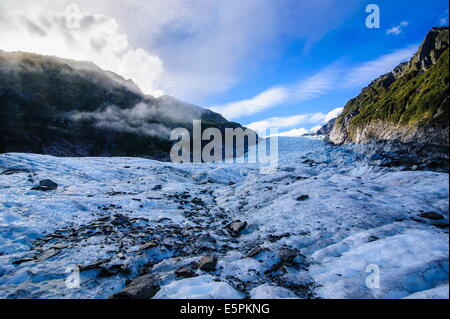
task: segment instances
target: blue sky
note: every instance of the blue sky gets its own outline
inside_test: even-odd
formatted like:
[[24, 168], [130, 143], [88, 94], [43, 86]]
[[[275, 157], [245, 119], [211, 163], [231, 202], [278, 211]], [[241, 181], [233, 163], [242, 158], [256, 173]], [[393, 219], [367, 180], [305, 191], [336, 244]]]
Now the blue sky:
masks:
[[[157, 96], [168, 94], [182, 100], [218, 111], [231, 120], [256, 128], [275, 126], [282, 132], [289, 134], [300, 134], [320, 125], [337, 114], [347, 101], [378, 76], [389, 71], [400, 62], [410, 58], [432, 26], [448, 25], [448, 3], [444, 0], [421, 1], [415, 0], [229, 0], [225, 1], [213, 0], [42, 0], [38, 2], [30, 0], [1, 0], [0, 5], [0, 49], [8, 51], [26, 51], [80, 60], [89, 60], [103, 68], [120, 74], [135, 81], [145, 93]], [[380, 7], [381, 28], [369, 30], [365, 25], [367, 5], [373, 3]]]
[[[326, 113], [335, 108], [342, 107], [351, 98], [359, 94], [360, 90], [378, 76], [392, 69], [393, 66], [410, 56], [410, 52], [414, 52], [432, 26], [448, 25], [448, 20], [443, 20], [448, 12], [448, 3], [444, 1], [359, 1], [352, 6], [340, 23], [330, 30], [319, 40], [309, 46], [308, 39], [283, 38], [276, 55], [271, 56], [256, 70], [252, 70], [243, 82], [225, 94], [212, 97], [207, 103], [221, 105], [254, 97], [266, 89], [280, 85], [291, 85], [297, 82], [306, 81], [323, 69], [330, 68], [329, 83], [320, 89], [310, 98], [300, 101], [295, 100], [277, 103], [263, 111], [247, 115], [236, 115], [236, 120], [245, 124], [257, 122], [267, 118], [280, 117], [290, 117], [301, 114], [316, 113]], [[365, 28], [365, 19], [368, 15], [365, 11], [366, 4], [377, 3], [381, 11], [381, 26], [378, 30]], [[316, 125], [314, 122], [310, 123], [300, 120], [298, 124], [279, 129], [284, 131], [300, 127], [308, 129]], [[359, 69], [362, 74], [347, 85], [343, 85], [351, 74]], [[360, 66], [377, 61], [381, 63], [374, 68], [364, 69]], [[323, 23], [334, 23], [321, 16]], [[393, 59], [382, 59], [387, 55], [391, 55]], [[297, 25], [301, 28], [301, 20]], [[392, 28], [400, 25], [399, 29]]]

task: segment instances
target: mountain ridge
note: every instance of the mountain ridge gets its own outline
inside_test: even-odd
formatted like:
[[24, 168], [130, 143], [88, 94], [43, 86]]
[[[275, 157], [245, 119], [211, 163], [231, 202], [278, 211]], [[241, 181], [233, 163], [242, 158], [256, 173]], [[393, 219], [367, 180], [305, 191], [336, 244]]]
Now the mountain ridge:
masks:
[[91, 62], [72, 60], [23, 52], [8, 52], [0, 51], [0, 153], [13, 152], [39, 153], [60, 156], [141, 156], [164, 160], [168, 160], [168, 154], [172, 144], [169, 140], [170, 131], [178, 126], [192, 130], [192, 120], [202, 120], [203, 128], [216, 127], [223, 131], [227, 127], [242, 127], [238, 123], [230, 122], [218, 113], [190, 104], [179, 101], [169, 96], [155, 97], [143, 94], [136, 84], [112, 72], [103, 70]]
[[381, 76], [375, 80], [358, 95], [347, 103], [342, 113], [336, 120], [331, 131], [328, 135], [328, 140], [334, 144], [345, 144], [349, 143], [366, 144], [373, 140], [380, 141], [394, 141], [448, 147], [449, 143], [448, 130], [448, 107], [449, 103], [448, 84], [449, 80], [448, 71], [448, 54], [449, 48], [448, 27], [437, 27], [431, 29], [417, 51], [409, 62], [401, 63], [390, 72]]

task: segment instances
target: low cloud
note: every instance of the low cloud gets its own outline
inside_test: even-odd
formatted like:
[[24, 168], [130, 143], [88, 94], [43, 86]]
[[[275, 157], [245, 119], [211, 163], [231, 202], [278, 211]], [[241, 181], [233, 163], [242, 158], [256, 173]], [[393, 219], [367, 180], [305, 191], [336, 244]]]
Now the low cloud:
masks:
[[85, 112], [70, 114], [69, 116], [72, 120], [79, 121], [93, 121], [96, 127], [101, 128], [134, 133], [151, 136], [156, 136], [167, 139], [170, 135], [170, 129], [158, 123], [151, 123], [148, 116], [149, 112], [149, 107], [145, 104], [141, 103], [130, 109], [121, 109], [115, 106], [110, 106], [103, 110], [99, 110], [94, 112]]
[[[166, 139], [170, 137], [171, 128], [165, 125], [182, 124], [191, 124], [193, 119], [201, 119], [204, 110], [196, 106], [180, 102], [173, 98], [168, 96], [164, 96], [148, 103], [140, 103], [131, 108], [123, 109], [113, 105], [98, 110], [94, 112], [75, 112], [68, 115], [72, 120], [79, 121], [93, 121], [96, 127], [136, 133], [151, 136], [157, 136]], [[167, 123], [164, 125], [160, 123]]]
[[245, 126], [255, 130], [270, 128], [276, 128], [280, 129], [285, 128], [292, 127], [297, 125], [312, 124], [323, 122], [327, 114], [319, 113], [314, 113], [312, 114], [304, 114], [286, 117], [275, 117], [269, 118], [264, 120], [251, 123]]
[[[298, 134], [303, 133], [302, 135], [313, 131], [313, 129], [319, 129], [325, 124], [332, 119], [338, 117], [343, 110], [342, 106], [341, 108], [336, 108], [327, 113], [315, 113], [303, 114], [285, 117], [275, 117], [269, 118], [264, 120], [251, 123], [245, 126], [255, 130], [264, 130], [270, 128], [275, 128], [279, 129], [288, 128], [294, 127], [299, 125], [318, 124], [311, 129], [307, 129], [302, 127], [293, 129], [289, 131], [278, 134], [280, 136], [293, 136], [293, 134]], [[283, 134], [291, 134], [289, 135], [281, 135]]]
[[292, 137], [297, 137], [302, 136], [310, 132], [310, 131], [304, 128], [301, 128], [297, 129], [293, 129], [286, 132], [281, 133], [277, 134], [277, 136]]

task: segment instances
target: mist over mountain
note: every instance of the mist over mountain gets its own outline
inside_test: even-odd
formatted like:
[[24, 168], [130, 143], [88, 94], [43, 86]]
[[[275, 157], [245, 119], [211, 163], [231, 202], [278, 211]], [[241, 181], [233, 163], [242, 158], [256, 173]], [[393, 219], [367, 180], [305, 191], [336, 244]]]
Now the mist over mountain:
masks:
[[143, 94], [133, 82], [111, 72], [102, 70], [93, 63], [69, 60], [55, 57], [19, 52], [8, 53], [0, 50], [0, 152], [23, 152], [47, 154], [59, 156], [143, 156], [166, 160], [172, 144], [169, 140], [171, 130], [177, 127], [182, 127], [192, 130], [192, 120], [202, 120], [202, 128], [217, 127], [223, 131], [225, 127], [241, 127], [236, 123], [229, 122], [219, 114], [193, 105], [181, 102], [170, 96], [164, 96], [157, 98]]

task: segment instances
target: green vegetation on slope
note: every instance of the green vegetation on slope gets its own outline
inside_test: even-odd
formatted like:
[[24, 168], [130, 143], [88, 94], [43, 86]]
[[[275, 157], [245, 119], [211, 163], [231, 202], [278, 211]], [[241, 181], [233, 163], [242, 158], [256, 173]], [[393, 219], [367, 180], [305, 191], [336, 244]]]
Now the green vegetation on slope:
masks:
[[449, 85], [449, 50], [447, 49], [440, 57], [437, 63], [424, 73], [419, 74], [419, 71], [413, 71], [395, 81], [387, 88], [380, 82], [370, 86], [363, 91], [360, 96], [352, 100], [346, 105], [344, 113], [337, 120], [340, 124], [343, 118], [353, 111], [357, 110], [360, 112], [351, 119], [349, 127], [350, 137], [357, 127], [362, 127], [373, 121], [378, 120], [406, 126], [415, 126], [419, 127], [426, 124], [436, 123], [445, 124], [448, 118], [448, 105], [442, 105], [448, 93]]

